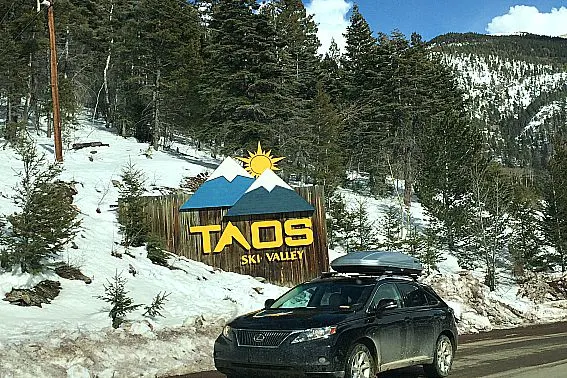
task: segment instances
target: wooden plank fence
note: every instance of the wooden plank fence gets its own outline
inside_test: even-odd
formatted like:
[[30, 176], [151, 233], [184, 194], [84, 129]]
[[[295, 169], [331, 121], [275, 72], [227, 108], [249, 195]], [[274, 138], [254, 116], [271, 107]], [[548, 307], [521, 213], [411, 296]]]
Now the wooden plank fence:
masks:
[[[307, 200], [315, 209], [314, 214], [294, 213], [252, 216], [224, 219], [227, 209], [214, 209], [185, 212], [178, 212], [180, 208], [191, 195], [186, 193], [181, 193], [157, 197], [146, 197], [145, 213], [152, 233], [162, 238], [168, 250], [176, 254], [228, 271], [264, 278], [269, 282], [282, 285], [294, 285], [311, 279], [328, 270], [329, 266], [323, 190], [320, 186], [295, 188], [297, 193]], [[285, 244], [276, 249], [246, 250], [235, 242], [225, 247], [223, 251], [218, 253], [204, 253], [202, 235], [198, 233], [189, 233], [189, 227], [203, 225], [221, 225], [223, 231], [229, 221], [239, 229], [248, 242], [252, 241], [251, 226], [253, 222], [261, 220], [279, 220], [283, 225], [286, 220], [297, 218], [312, 218], [313, 244], [302, 247], [290, 247]], [[273, 241], [275, 237], [273, 228], [260, 229], [260, 240], [265, 241]], [[244, 264], [241, 257], [245, 255], [261, 256], [259, 262]], [[216, 246], [223, 232], [211, 232], [211, 246]], [[269, 260], [274, 258], [274, 253], [278, 253], [280, 257], [289, 257], [288, 261]], [[293, 256], [296, 260], [290, 261]]]

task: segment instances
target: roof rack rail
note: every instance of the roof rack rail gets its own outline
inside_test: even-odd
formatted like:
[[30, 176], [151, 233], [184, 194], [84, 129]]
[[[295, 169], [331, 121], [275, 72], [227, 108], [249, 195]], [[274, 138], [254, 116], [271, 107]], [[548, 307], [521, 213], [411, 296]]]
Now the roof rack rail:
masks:
[[419, 273], [409, 272], [401, 272], [389, 271], [386, 270], [382, 271], [372, 271], [364, 272], [366, 271], [356, 272], [339, 272], [333, 271], [323, 272], [317, 277], [322, 279], [327, 278], [338, 276], [351, 277], [370, 277], [368, 278], [377, 277], [393, 277], [391, 276], [410, 278], [414, 280], [418, 279], [420, 275]]

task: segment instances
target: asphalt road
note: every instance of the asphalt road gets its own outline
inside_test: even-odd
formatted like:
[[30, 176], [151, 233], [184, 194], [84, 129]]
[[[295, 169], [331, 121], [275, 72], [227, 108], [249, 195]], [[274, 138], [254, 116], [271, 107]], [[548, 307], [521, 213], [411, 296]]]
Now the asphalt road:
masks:
[[[503, 330], [499, 330], [473, 335], [464, 335], [460, 337], [460, 343], [450, 376], [456, 378], [567, 378], [567, 322], [563, 322]], [[425, 378], [422, 367], [413, 367], [379, 374], [377, 378]], [[214, 371], [210, 372], [201, 372], [177, 377], [180, 378], [225, 378], [223, 374]]]

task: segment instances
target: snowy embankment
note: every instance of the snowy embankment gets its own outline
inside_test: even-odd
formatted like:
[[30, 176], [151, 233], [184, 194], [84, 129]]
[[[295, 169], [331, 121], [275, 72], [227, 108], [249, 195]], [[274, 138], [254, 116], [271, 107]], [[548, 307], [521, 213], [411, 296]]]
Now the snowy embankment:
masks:
[[[213, 160], [188, 146], [179, 145], [179, 149], [184, 155], [154, 152], [149, 156], [146, 145], [114, 135], [100, 125], [83, 120], [79, 129], [68, 134], [66, 143], [98, 141], [111, 145], [77, 150], [65, 149], [63, 179], [74, 182], [78, 192], [74, 201], [81, 211], [82, 229], [75, 241], [76, 248], [68, 247], [61, 259], [79, 268], [93, 283], [63, 279], [54, 274], [34, 275], [0, 271], [0, 298], [13, 288], [29, 288], [46, 278], [61, 282], [62, 291], [51, 303], [38, 307], [19, 307], [0, 300], [0, 378], [17, 377], [152, 377], [206, 370], [213, 368], [212, 346], [224, 323], [232, 317], [261, 307], [266, 298], [275, 298], [288, 289], [264, 283], [252, 277], [220, 271], [200, 263], [172, 256], [169, 261], [175, 269], [155, 265], [148, 259], [144, 248], [134, 248], [127, 251], [120, 245], [115, 208], [119, 193], [112, 181], [119, 181], [122, 168], [130, 162], [146, 174], [148, 189], [158, 192], [160, 188], [177, 188], [184, 177], [196, 175], [207, 170]], [[461, 330], [466, 332], [486, 330], [496, 326], [512, 326], [528, 321], [548, 321], [561, 319], [566, 311], [558, 306], [565, 302], [549, 302], [538, 304], [516, 298], [517, 287], [510, 285], [507, 292], [490, 293], [470, 274], [460, 274], [458, 268], [447, 261], [441, 264], [443, 274], [426, 278], [454, 307], [461, 316]], [[148, 305], [159, 292], [170, 294], [162, 312], [163, 316], [154, 319], [143, 317], [143, 307], [127, 315], [128, 322], [113, 330], [108, 314], [109, 304], [96, 297], [104, 294], [104, 288], [116, 273], [127, 279], [126, 288], [135, 303]], [[17, 210], [10, 198], [18, 181], [17, 173], [21, 170], [21, 163], [10, 148], [0, 150], [0, 213], [7, 215]], [[49, 160], [53, 160], [53, 141], [39, 136], [36, 144]], [[377, 219], [384, 210], [384, 202], [368, 199], [368, 209]]]

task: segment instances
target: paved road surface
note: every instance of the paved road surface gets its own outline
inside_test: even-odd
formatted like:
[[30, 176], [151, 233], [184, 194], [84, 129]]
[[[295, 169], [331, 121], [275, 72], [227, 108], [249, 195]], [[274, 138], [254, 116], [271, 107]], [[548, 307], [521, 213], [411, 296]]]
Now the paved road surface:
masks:
[[[459, 378], [567, 378], [567, 322], [557, 323], [505, 330], [498, 330], [475, 335], [465, 335], [460, 337], [460, 344], [450, 377]], [[422, 367], [414, 367], [405, 369], [395, 370], [378, 375], [378, 378], [424, 378]], [[184, 378], [225, 378], [223, 374], [216, 372], [201, 372], [182, 376]]]

